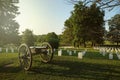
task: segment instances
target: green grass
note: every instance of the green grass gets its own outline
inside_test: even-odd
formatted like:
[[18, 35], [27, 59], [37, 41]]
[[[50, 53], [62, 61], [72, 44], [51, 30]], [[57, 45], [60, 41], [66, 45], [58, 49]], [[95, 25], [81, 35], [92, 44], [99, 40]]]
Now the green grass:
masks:
[[74, 56], [68, 56], [66, 52], [64, 50], [64, 56], [62, 56], [58, 57], [56, 53], [55, 55], [52, 62], [47, 64], [41, 62], [40, 57], [39, 55], [35, 55], [33, 58], [33, 63], [32, 67], [30, 71], [26, 71], [22, 70], [19, 66], [17, 55], [18, 54], [0, 54], [0, 80], [120, 80], [120, 63], [119, 59], [118, 61], [115, 55], [113, 56], [115, 57], [113, 60], [109, 60], [108, 58], [108, 54], [105, 56], [104, 57], [96, 51], [91, 49], [88, 49], [88, 51], [85, 55], [82, 60], [77, 58], [77, 54], [74, 54]]

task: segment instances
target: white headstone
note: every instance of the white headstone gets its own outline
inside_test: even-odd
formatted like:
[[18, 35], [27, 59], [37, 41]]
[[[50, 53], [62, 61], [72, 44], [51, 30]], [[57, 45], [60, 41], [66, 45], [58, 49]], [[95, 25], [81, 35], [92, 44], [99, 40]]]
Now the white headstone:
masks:
[[105, 48], [105, 52], [107, 53], [108, 49], [109, 48]]
[[120, 54], [118, 53], [116, 53], [116, 54], [118, 58], [119, 60], [120, 58]]
[[58, 52], [58, 56], [62, 56], [62, 50], [59, 50]]
[[74, 50], [74, 55], [76, 52], [76, 50]]
[[106, 48], [106, 52], [108, 53], [109, 52], [109, 48]]
[[69, 55], [71, 56], [72, 55], [72, 51], [69, 51]]
[[104, 57], [106, 53], [104, 47], [102, 50], [102, 54]]
[[120, 49], [118, 47], [118, 52], [120, 52]]
[[83, 57], [83, 56], [82, 52], [79, 52], [78, 55], [78, 59], [82, 59]]
[[114, 49], [112, 47], [111, 52], [114, 52]]
[[67, 53], [69, 53], [69, 50], [67, 50]]
[[11, 48], [11, 52], [14, 53], [14, 48]]
[[86, 51], [83, 51], [82, 53], [83, 57], [86, 53]]
[[99, 52], [101, 55], [102, 53], [102, 49], [100, 47]]
[[8, 53], [8, 48], [6, 48], [6, 53]]
[[109, 55], [109, 59], [113, 59], [113, 54], [111, 52]]

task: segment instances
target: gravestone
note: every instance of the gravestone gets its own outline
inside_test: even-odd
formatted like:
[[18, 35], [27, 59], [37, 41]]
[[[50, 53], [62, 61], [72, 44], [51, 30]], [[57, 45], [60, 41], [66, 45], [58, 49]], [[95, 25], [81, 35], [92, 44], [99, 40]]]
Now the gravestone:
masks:
[[78, 59], [82, 59], [83, 58], [83, 54], [84, 53], [80, 52], [78, 54]]
[[116, 53], [118, 59], [120, 59], [120, 54], [118, 53]]
[[108, 54], [111, 50], [111, 48], [108, 48], [107, 51]]
[[86, 53], [86, 51], [83, 51], [82, 53], [83, 57]]
[[120, 51], [120, 49], [118, 48], [119, 53]]
[[62, 50], [59, 50], [58, 52], [58, 56], [62, 56]]
[[74, 50], [74, 55], [76, 52], [76, 50]]
[[67, 53], [69, 53], [69, 50], [67, 50]]
[[99, 52], [101, 55], [102, 53], [102, 49], [100, 47]]
[[11, 48], [11, 52], [14, 53], [14, 48]]
[[105, 48], [103, 48], [102, 51], [102, 55], [105, 56], [106, 52], [105, 53]]
[[113, 59], [113, 54], [111, 52], [109, 55], [109, 59]]
[[8, 53], [8, 48], [6, 48], [6, 53]]
[[69, 51], [69, 55], [71, 56], [72, 55], [72, 51]]

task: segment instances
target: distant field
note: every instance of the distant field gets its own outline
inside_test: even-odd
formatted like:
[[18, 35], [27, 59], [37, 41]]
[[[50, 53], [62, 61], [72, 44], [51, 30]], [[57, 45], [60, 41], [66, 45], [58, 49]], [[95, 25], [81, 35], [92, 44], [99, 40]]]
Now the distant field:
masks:
[[0, 54], [0, 80], [120, 80], [120, 60], [117, 60], [116, 55], [114, 55], [115, 59], [113, 60], [109, 60], [107, 55], [104, 57], [96, 51], [89, 49], [82, 60], [78, 59], [76, 54], [73, 56], [68, 56], [66, 52], [64, 50], [64, 56], [62, 56], [58, 57], [56, 53], [55, 55], [52, 62], [48, 64], [42, 63], [39, 55], [33, 57], [33, 64], [31, 70], [32, 71], [26, 71], [22, 70], [19, 66], [18, 59], [18, 55], [14, 53], [15, 54], [9, 53], [11, 54]]

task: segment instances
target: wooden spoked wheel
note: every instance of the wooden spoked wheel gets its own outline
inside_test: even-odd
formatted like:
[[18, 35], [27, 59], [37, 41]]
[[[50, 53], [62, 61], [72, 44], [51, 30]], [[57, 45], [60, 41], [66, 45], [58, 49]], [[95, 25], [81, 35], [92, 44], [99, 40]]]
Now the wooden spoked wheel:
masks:
[[52, 47], [49, 43], [46, 42], [42, 43], [41, 47], [42, 46], [44, 48], [44, 52], [42, 53], [40, 53], [42, 59], [42, 63], [43, 62], [47, 63], [51, 61], [53, 57], [53, 51]]
[[21, 66], [24, 70], [29, 70], [31, 68], [32, 62], [32, 56], [31, 52], [29, 48], [26, 44], [21, 44], [18, 51], [19, 53], [19, 59]]

